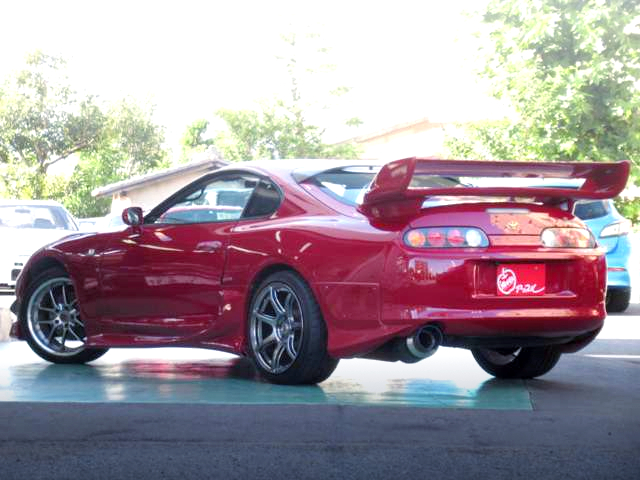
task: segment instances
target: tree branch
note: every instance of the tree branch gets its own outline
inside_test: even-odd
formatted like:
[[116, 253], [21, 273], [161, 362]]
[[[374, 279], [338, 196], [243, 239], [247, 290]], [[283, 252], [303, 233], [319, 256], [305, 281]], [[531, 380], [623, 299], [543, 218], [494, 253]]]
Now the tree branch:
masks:
[[43, 167], [46, 169], [52, 165], [64, 159], [77, 152], [86, 148], [91, 145], [91, 141], [87, 141], [76, 145], [71, 148], [54, 159], [47, 161], [43, 162]]

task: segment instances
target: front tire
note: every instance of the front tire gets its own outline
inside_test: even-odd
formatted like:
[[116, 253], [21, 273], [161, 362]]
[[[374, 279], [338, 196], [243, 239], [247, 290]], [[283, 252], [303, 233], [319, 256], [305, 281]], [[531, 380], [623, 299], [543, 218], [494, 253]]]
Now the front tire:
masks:
[[258, 286], [252, 298], [249, 310], [249, 331], [248, 340], [250, 353], [260, 374], [270, 382], [281, 384], [315, 384], [323, 381], [330, 376], [338, 364], [338, 360], [330, 357], [327, 352], [327, 330], [318, 305], [309, 286], [300, 276], [290, 271], [280, 271], [269, 276]]
[[474, 358], [480, 367], [488, 373], [498, 378], [509, 379], [528, 379], [538, 377], [547, 373], [556, 365], [560, 358], [561, 354], [559, 350], [552, 346], [546, 346], [542, 347], [527, 347], [512, 349], [471, 349]]
[[52, 268], [43, 272], [29, 285], [22, 308], [21, 321], [21, 329], [25, 334], [27, 342], [33, 351], [42, 358], [53, 363], [68, 364], [86, 363], [102, 356], [108, 349], [86, 348], [86, 333], [84, 323], [80, 316], [78, 303], [73, 284], [66, 271], [60, 268]]

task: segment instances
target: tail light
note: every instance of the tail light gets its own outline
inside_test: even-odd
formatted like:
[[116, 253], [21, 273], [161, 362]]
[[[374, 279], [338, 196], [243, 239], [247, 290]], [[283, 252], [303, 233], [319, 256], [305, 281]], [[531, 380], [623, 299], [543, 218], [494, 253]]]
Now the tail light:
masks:
[[621, 236], [630, 233], [631, 227], [631, 222], [626, 219], [619, 221], [608, 225], [603, 228], [600, 234], [600, 238], [616, 236]]
[[425, 228], [413, 229], [407, 232], [404, 237], [404, 243], [409, 246], [415, 248], [455, 248], [486, 247], [489, 245], [488, 238], [482, 230], [476, 228], [458, 227], [438, 227], [436, 228]]
[[552, 227], [544, 230], [541, 235], [542, 246], [556, 248], [594, 248], [596, 245], [595, 239], [589, 230], [581, 228], [566, 227]]

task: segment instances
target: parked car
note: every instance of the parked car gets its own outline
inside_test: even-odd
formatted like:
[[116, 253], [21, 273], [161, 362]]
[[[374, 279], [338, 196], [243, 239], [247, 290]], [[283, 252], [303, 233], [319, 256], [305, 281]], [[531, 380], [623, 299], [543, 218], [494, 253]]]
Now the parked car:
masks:
[[80, 231], [89, 232], [96, 231], [96, 226], [97, 222], [102, 218], [100, 217], [90, 217], [88, 218], [83, 218], [77, 219], [77, 223]]
[[[410, 158], [381, 165], [360, 162], [318, 161], [304, 166], [300, 161], [255, 162], [221, 168], [186, 186], [145, 215], [137, 206], [124, 209], [125, 229], [63, 240], [38, 251], [27, 263], [16, 288], [14, 336], [25, 339], [38, 355], [57, 364], [93, 361], [112, 347], [188, 346], [218, 349], [252, 357], [259, 373], [272, 382], [290, 384], [322, 382], [333, 372], [340, 358], [359, 357], [416, 362], [433, 354], [441, 346], [469, 348], [480, 366], [494, 376], [504, 378], [533, 378], [549, 372], [564, 353], [573, 353], [591, 342], [601, 329], [605, 316], [606, 261], [592, 234], [568, 209], [568, 199], [602, 199], [616, 196], [626, 186], [629, 162], [613, 164], [452, 161]], [[460, 180], [461, 176], [530, 178], [547, 176], [586, 180], [581, 188], [474, 187]], [[194, 219], [186, 223], [167, 223], [167, 213], [206, 203], [212, 208], [241, 207], [239, 218]], [[450, 202], [425, 207], [425, 200], [450, 197]], [[238, 195], [216, 193], [237, 190]]]
[[631, 281], [629, 271], [629, 260], [631, 252], [631, 243], [628, 235], [631, 230], [631, 222], [623, 217], [617, 210], [612, 200], [585, 200], [576, 203], [574, 212], [577, 217], [583, 220], [596, 237], [599, 244], [606, 249], [607, 271], [607, 283], [606, 306], [608, 312], [623, 312], [629, 307], [631, 293]]
[[28, 258], [39, 248], [46, 244], [78, 231], [78, 227], [72, 215], [59, 203], [51, 201], [0, 200], [0, 272], [0, 288], [11, 289], [15, 286], [16, 280]]
[[125, 224], [122, 218], [122, 212], [118, 212], [116, 213], [110, 213], [101, 217], [93, 217], [81, 219], [78, 219], [79, 229], [84, 232], [100, 232], [107, 231], [111, 229], [124, 226]]

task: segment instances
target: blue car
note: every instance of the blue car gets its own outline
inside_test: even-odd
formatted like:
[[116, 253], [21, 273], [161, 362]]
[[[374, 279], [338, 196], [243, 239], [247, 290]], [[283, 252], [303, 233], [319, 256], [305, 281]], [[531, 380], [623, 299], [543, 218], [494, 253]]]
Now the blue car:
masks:
[[596, 238], [599, 244], [606, 249], [607, 270], [607, 284], [606, 307], [608, 312], [624, 312], [629, 305], [631, 290], [630, 276], [628, 266], [631, 249], [631, 243], [628, 235], [631, 229], [631, 222], [623, 217], [617, 210], [612, 200], [597, 200], [595, 201], [581, 201], [576, 203], [574, 214], [585, 222]]

